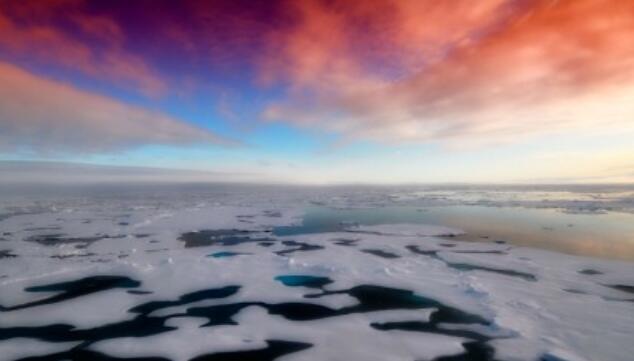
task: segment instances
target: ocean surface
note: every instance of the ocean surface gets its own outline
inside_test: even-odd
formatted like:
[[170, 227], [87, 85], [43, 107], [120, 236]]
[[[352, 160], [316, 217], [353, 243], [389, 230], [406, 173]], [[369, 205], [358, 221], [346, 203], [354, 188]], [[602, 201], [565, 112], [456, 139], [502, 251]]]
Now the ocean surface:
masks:
[[351, 225], [412, 224], [434, 224], [448, 226], [464, 230], [467, 234], [457, 237], [462, 240], [481, 241], [487, 240], [502, 241], [517, 245], [553, 250], [572, 254], [628, 260], [634, 260], [634, 214], [621, 212], [607, 212], [595, 214], [581, 213], [569, 213], [556, 208], [532, 208], [505, 206], [457, 205], [448, 206], [419, 207], [409, 206], [391, 206], [375, 208], [340, 209], [324, 207], [307, 207], [299, 225], [274, 228], [274, 234], [284, 236], [312, 233], [335, 232], [344, 230]]

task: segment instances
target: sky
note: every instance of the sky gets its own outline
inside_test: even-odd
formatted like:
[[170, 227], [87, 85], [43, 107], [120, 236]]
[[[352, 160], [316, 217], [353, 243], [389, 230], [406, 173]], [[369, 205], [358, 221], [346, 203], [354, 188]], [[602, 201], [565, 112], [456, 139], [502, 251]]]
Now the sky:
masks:
[[[56, 164], [77, 163], [105, 169], [166, 168], [233, 181], [312, 183], [591, 183], [634, 182], [634, 1], [592, 0], [367, 0], [225, 0], [132, 0], [0, 0], [0, 157], [5, 175], [20, 163], [55, 168]], [[165, 172], [144, 172], [152, 177], [164, 177]]]

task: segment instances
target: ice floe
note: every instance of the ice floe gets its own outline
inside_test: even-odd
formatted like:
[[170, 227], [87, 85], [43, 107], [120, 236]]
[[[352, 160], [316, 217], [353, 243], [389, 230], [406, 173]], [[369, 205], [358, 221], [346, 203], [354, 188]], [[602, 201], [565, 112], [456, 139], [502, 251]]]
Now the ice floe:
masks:
[[[159, 360], [504, 360], [628, 361], [634, 353], [634, 263], [564, 254], [485, 239], [462, 241], [460, 228], [406, 223], [380, 224], [346, 224], [339, 230], [288, 235], [275, 235], [275, 227], [300, 225], [305, 203], [296, 191], [277, 197], [252, 193], [247, 196], [229, 192], [178, 198], [158, 195], [145, 198], [72, 198], [12, 205], [0, 222], [0, 360], [66, 360], [118, 360], [136, 357]], [[332, 196], [339, 205], [355, 199], [354, 205], [369, 207], [394, 199], [422, 196], [403, 190], [386, 195], [372, 191], [362, 200], [340, 193]], [[307, 198], [327, 204], [333, 199], [306, 189]], [[453, 199], [456, 195], [435, 193], [433, 197]]]

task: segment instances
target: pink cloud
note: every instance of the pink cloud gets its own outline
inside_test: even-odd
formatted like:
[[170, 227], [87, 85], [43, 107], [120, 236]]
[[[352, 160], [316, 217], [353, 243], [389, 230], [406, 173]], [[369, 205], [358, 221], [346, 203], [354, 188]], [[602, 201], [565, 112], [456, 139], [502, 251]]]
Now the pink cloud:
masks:
[[[108, 17], [88, 14], [82, 10], [83, 1], [45, 1], [39, 2], [26, 1], [22, 2], [3, 2], [0, 6], [0, 48], [11, 54], [30, 57], [46, 64], [54, 64], [81, 72], [95, 78], [134, 87], [146, 95], [156, 96], [166, 93], [167, 86], [157, 73], [140, 57], [125, 50], [122, 45], [125, 39], [124, 33], [114, 21]], [[60, 20], [59, 14], [64, 14], [64, 18], [75, 24], [78, 31], [70, 31], [59, 27], [55, 22]]]
[[634, 3], [626, 1], [607, 2], [598, 0], [550, 1], [505, 2], [496, 0], [451, 2], [451, 6], [437, 1], [386, 1], [358, 3], [335, 2], [327, 6], [321, 1], [298, 2], [296, 23], [275, 36], [278, 52], [283, 58], [262, 62], [264, 79], [282, 79], [289, 84], [289, 100], [269, 107], [264, 113], [265, 119], [290, 122], [305, 127], [339, 132], [349, 137], [392, 142], [452, 139], [461, 140], [512, 141], [527, 135], [553, 131], [607, 129], [618, 131], [631, 128], [634, 109]]
[[40, 152], [98, 152], [122, 150], [149, 144], [172, 145], [212, 144], [221, 145], [230, 145], [235, 143], [210, 132], [164, 114], [120, 102], [114, 99], [81, 90], [69, 85], [40, 77], [7, 63], [0, 62], [0, 150], [6, 151], [25, 150]]

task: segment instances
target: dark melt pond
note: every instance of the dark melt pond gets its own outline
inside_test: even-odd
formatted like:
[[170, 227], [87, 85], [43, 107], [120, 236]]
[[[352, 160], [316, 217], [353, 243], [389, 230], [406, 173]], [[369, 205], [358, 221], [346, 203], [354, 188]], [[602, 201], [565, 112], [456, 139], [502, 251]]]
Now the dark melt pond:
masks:
[[286, 236], [312, 233], [339, 232], [356, 225], [371, 225], [397, 223], [444, 225], [464, 230], [468, 234], [457, 239], [487, 242], [502, 241], [517, 245], [548, 249], [573, 254], [627, 260], [634, 260], [634, 214], [611, 212], [603, 214], [585, 214], [565, 213], [556, 209], [546, 209], [511, 207], [462, 206], [410, 207], [393, 207], [346, 209], [334, 209], [326, 207], [312, 207], [307, 209], [301, 225], [274, 228], [273, 235]]

